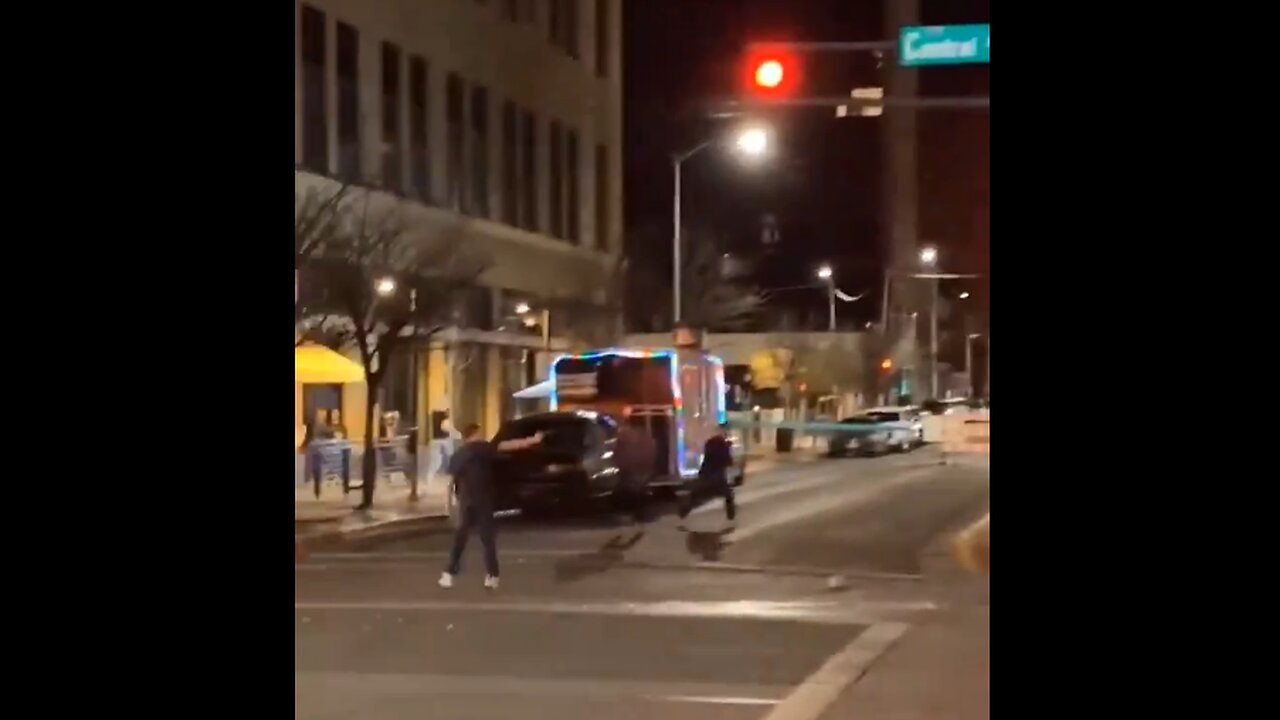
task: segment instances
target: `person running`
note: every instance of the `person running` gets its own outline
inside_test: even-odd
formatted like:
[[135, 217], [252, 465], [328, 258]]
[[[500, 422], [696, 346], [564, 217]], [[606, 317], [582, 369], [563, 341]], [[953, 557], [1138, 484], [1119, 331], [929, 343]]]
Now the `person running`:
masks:
[[728, 470], [733, 464], [730, 444], [725, 434], [728, 425], [721, 425], [718, 432], [707, 440], [703, 449], [703, 456], [698, 476], [684, 497], [679, 509], [680, 525], [681, 529], [685, 529], [685, 520], [696, 504], [706, 495], [717, 495], [723, 498], [727, 520], [731, 529], [735, 526], [736, 506], [733, 488], [728, 478]]
[[439, 579], [440, 587], [452, 588], [454, 577], [460, 572], [462, 556], [473, 526], [477, 526], [483, 547], [486, 570], [484, 586], [489, 589], [497, 589], [499, 584], [499, 569], [496, 545], [494, 511], [493, 463], [497, 453], [518, 450], [534, 446], [542, 441], [543, 435], [539, 432], [529, 438], [508, 440], [494, 443], [484, 440], [479, 424], [471, 423], [466, 426], [462, 433], [464, 444], [451, 456], [448, 469], [457, 490], [460, 518], [455, 534], [447, 568]]

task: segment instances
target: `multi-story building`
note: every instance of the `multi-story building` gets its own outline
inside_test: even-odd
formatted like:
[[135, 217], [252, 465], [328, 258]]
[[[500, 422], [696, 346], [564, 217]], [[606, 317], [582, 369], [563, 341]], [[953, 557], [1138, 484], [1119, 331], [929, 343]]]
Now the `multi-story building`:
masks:
[[[621, 0], [309, 0], [295, 3], [295, 178], [300, 192], [344, 183], [369, 194], [371, 202], [396, 206], [403, 222], [417, 231], [459, 231], [467, 248], [488, 260], [480, 289], [454, 312], [455, 326], [398, 360], [404, 366], [391, 371], [380, 403], [423, 426], [434, 412], [446, 410], [459, 420], [481, 422], [489, 432], [514, 408], [510, 395], [536, 376], [548, 349], [540, 332], [529, 332], [513, 315], [517, 305], [528, 305], [534, 318], [550, 317], [551, 347], [606, 341], [619, 328], [609, 286], [621, 252], [622, 192], [622, 135]], [[360, 413], [352, 406], [342, 413], [354, 435]]]

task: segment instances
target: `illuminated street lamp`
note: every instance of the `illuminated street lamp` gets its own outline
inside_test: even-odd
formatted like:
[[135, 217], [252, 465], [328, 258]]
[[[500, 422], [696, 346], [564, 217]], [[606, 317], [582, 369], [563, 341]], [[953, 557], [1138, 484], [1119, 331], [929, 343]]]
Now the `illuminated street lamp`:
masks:
[[387, 297], [393, 294], [396, 290], [397, 284], [393, 277], [384, 277], [376, 280], [374, 287], [376, 293], [382, 297]]
[[829, 320], [828, 331], [833, 333], [836, 329], [836, 314], [835, 303], [836, 297], [835, 286], [833, 276], [833, 270], [830, 265], [824, 264], [818, 269], [817, 274], [818, 278], [824, 280], [828, 287], [829, 309]]
[[959, 299], [964, 300], [969, 298], [970, 297], [970, 293], [968, 291], [964, 291], [959, 294]]
[[[940, 286], [940, 279], [933, 276], [930, 321], [930, 360], [931, 380], [930, 389], [932, 398], [936, 398], [938, 394], [939, 377], [938, 368], [938, 317]], [[929, 245], [922, 248], [919, 253], [919, 259], [922, 266], [927, 270], [933, 270], [937, 264], [938, 256], [938, 251], [935, 246]]]
[[933, 246], [926, 246], [919, 251], [919, 258], [922, 265], [928, 268], [932, 268], [936, 263], [938, 256], [937, 248]]
[[545, 308], [535, 312], [529, 303], [523, 301], [516, 304], [515, 311], [525, 327], [531, 328], [537, 325], [541, 326], [544, 351], [550, 348], [550, 310]]
[[[681, 319], [682, 211], [681, 204], [681, 171], [683, 163], [721, 138], [717, 137], [706, 141], [683, 153], [675, 154], [672, 159], [674, 177], [673, 194], [673, 328]], [[737, 152], [743, 156], [755, 158], [765, 155], [769, 147], [769, 131], [761, 126], [748, 126], [740, 130], [735, 137], [733, 145]]]
[[766, 131], [762, 128], [749, 128], [741, 133], [738, 137], [736, 143], [737, 149], [745, 155], [754, 157], [762, 155], [768, 150], [768, 136]]

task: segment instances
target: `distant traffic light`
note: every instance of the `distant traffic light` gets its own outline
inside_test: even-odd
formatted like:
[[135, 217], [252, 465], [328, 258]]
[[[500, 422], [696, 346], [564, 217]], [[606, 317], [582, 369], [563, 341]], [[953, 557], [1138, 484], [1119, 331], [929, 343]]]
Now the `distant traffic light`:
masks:
[[766, 46], [754, 48], [748, 52], [744, 68], [744, 89], [748, 96], [763, 99], [773, 98], [778, 99], [790, 96], [800, 84], [801, 64], [794, 53]]
[[884, 358], [880, 364], [880, 368], [884, 371], [888, 371], [892, 370], [893, 366], [892, 360], [888, 358]]
[[779, 60], [773, 59], [768, 59], [759, 63], [754, 74], [755, 83], [758, 87], [772, 89], [779, 87], [784, 79], [785, 73], [783, 64]]

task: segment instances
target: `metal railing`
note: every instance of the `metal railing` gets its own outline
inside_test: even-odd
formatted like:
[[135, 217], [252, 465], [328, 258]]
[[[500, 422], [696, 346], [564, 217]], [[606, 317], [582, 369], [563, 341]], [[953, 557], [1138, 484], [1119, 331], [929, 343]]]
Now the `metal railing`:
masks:
[[[340, 481], [344, 495], [354, 490], [359, 490], [363, 487], [358, 474], [364, 450], [347, 440], [317, 440], [302, 448], [305, 459], [305, 478], [313, 484], [315, 498], [320, 499], [323, 482], [327, 481]], [[407, 484], [414, 485], [417, 479], [417, 462], [410, 446], [411, 435], [403, 435], [376, 441], [372, 449], [376, 456], [376, 471], [379, 482], [400, 476]], [[353, 468], [356, 468], [356, 481], [352, 480]]]

